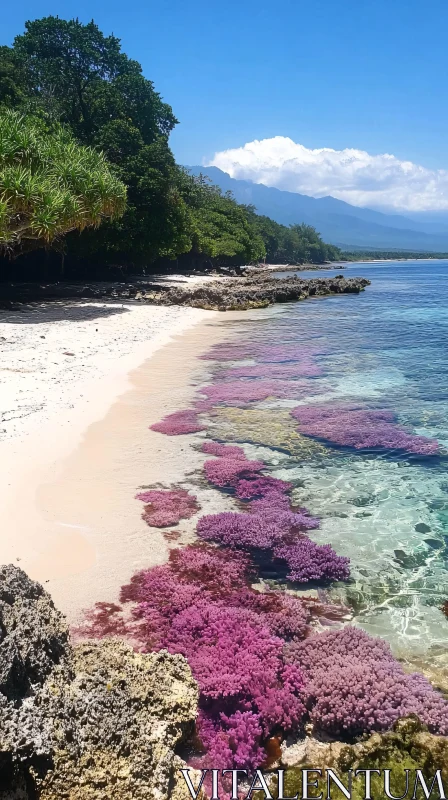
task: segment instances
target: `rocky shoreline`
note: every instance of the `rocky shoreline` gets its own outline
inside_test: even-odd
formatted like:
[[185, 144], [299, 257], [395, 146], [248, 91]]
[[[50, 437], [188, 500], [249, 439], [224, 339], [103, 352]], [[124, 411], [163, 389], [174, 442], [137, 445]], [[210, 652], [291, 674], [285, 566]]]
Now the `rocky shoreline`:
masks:
[[295, 276], [276, 279], [270, 271], [252, 271], [242, 277], [217, 277], [211, 280], [209, 275], [204, 281], [197, 279], [193, 282], [175, 283], [161, 279], [139, 279], [123, 282], [105, 282], [26, 284], [4, 285], [0, 287], [0, 307], [9, 308], [20, 311], [21, 304], [49, 300], [91, 299], [96, 300], [121, 300], [167, 306], [177, 305], [210, 310], [241, 310], [266, 307], [272, 304], [298, 301], [309, 297], [348, 293], [358, 293], [370, 285], [370, 280], [360, 277], [344, 278], [343, 274], [328, 278], [316, 278], [306, 279]]
[[[75, 644], [71, 640], [66, 622], [40, 584], [31, 581], [21, 569], [10, 565], [0, 569], [0, 800], [101, 800], [112, 797], [116, 800], [187, 800], [189, 795], [179, 769], [186, 765], [175, 752], [193, 734], [198, 702], [198, 688], [185, 657], [162, 652], [139, 654], [115, 637]], [[348, 770], [367, 766], [400, 768], [414, 765], [428, 777], [440, 768], [445, 776], [448, 768], [448, 737], [430, 734], [415, 716], [397, 722], [391, 732], [373, 735], [358, 744], [316, 739], [308, 731], [303, 739], [283, 742], [270, 769], [286, 768], [289, 781], [295, 781], [295, 771], [307, 766], [336, 769], [343, 776]]]
[[236, 279], [226, 279], [189, 287], [174, 287], [144, 294], [141, 299], [147, 302], [154, 302], [165, 305], [183, 305], [210, 310], [226, 311], [231, 310], [244, 310], [252, 308], [263, 308], [276, 303], [294, 302], [312, 297], [348, 293], [358, 293], [371, 283], [368, 279], [355, 277], [347, 279], [340, 275], [330, 278], [305, 279], [294, 276], [283, 278], [275, 278], [268, 272], [263, 272]]
[[116, 800], [184, 800], [188, 797], [178, 780], [180, 775], [174, 749], [192, 731], [197, 710], [198, 690], [186, 660], [181, 656], [161, 652], [142, 655], [117, 639], [73, 645], [66, 622], [40, 584], [31, 581], [23, 571], [11, 565], [0, 569], [0, 800], [104, 800], [107, 796]]

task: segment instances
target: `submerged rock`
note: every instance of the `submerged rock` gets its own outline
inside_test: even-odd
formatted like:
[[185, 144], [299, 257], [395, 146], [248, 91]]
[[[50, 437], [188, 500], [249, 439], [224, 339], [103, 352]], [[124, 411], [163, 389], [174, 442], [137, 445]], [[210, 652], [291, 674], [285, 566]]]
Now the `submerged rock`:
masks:
[[[55, 608], [48, 594], [16, 567], [8, 566], [0, 571], [0, 611], [1, 629], [0, 652], [0, 800], [104, 800], [112, 797], [116, 800], [168, 800], [177, 781], [174, 748], [192, 729], [196, 715], [198, 692], [186, 660], [181, 656], [166, 653], [138, 654], [121, 641], [111, 639], [71, 646], [64, 618]], [[181, 797], [179, 785], [175, 797]]]
[[[405, 795], [410, 797], [414, 786], [415, 770], [420, 769], [425, 778], [432, 780], [436, 770], [440, 768], [445, 785], [448, 778], [448, 737], [438, 736], [428, 733], [416, 716], [412, 715], [396, 722], [392, 731], [385, 733], [375, 733], [364, 741], [353, 745], [348, 745], [335, 741], [321, 741], [309, 736], [301, 741], [290, 744], [287, 742], [282, 745], [281, 766], [285, 767], [285, 796], [291, 796], [301, 788], [301, 769], [322, 769], [323, 775], [320, 785], [321, 790], [325, 785], [325, 771], [330, 768], [338, 774], [344, 785], [348, 785], [348, 772], [366, 769], [390, 769], [393, 792], [397, 797], [404, 796], [405, 770], [410, 769], [410, 793]], [[376, 800], [385, 797], [383, 777], [372, 776], [372, 797]], [[353, 800], [365, 799], [363, 779], [353, 780], [351, 796]], [[273, 797], [278, 797], [274, 789]], [[336, 793], [337, 798], [343, 794]]]
[[431, 532], [431, 527], [425, 523], [417, 523], [414, 528], [416, 532], [424, 533], [428, 533]]
[[276, 449], [298, 457], [302, 459], [324, 454], [328, 452], [324, 446], [317, 442], [298, 433], [289, 412], [278, 409], [248, 409], [232, 407], [219, 407], [214, 409], [210, 428], [215, 438], [228, 442], [248, 442]]

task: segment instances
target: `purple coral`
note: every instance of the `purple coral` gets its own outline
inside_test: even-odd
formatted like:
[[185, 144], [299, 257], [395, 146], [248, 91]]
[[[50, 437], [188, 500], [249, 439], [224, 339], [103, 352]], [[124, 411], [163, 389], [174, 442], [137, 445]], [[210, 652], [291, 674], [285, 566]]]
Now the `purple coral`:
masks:
[[387, 643], [371, 636], [358, 628], [348, 627], [341, 630], [314, 636], [303, 642], [294, 642], [286, 646], [286, 659], [304, 670], [306, 681], [307, 706], [312, 720], [318, 728], [335, 736], [354, 737], [367, 732], [388, 730], [398, 718], [414, 713], [429, 727], [430, 732], [446, 735], [448, 731], [448, 704], [423, 676], [418, 674], [406, 674], [393, 656]]
[[240, 459], [246, 459], [246, 457], [243, 449], [239, 446], [225, 445], [215, 441], [205, 441], [202, 446], [202, 452], [212, 455]]
[[250, 550], [255, 549], [269, 549], [282, 540], [283, 532], [273, 521], [265, 521], [261, 516], [234, 512], [222, 512], [217, 514], [203, 516], [199, 521], [197, 527], [198, 536], [205, 541], [213, 541], [230, 547]]
[[209, 351], [203, 354], [200, 358], [205, 360], [234, 361], [251, 358], [255, 358], [263, 362], [271, 363], [293, 361], [304, 359], [316, 354], [325, 352], [327, 348], [323, 349], [316, 346], [304, 345], [295, 343], [285, 344], [267, 344], [260, 342], [232, 343], [224, 342], [212, 346]]
[[192, 517], [200, 509], [195, 495], [190, 495], [186, 490], [178, 489], [172, 489], [170, 490], [150, 490], [137, 494], [135, 497], [145, 503], [144, 511], [142, 517], [150, 527], [154, 527], [161, 528], [176, 524], [182, 519], [187, 519]]
[[320, 545], [306, 537], [302, 537], [292, 544], [283, 544], [274, 548], [274, 556], [287, 562], [289, 570], [287, 576], [291, 581], [303, 582], [327, 580], [347, 580], [350, 574], [348, 557], [338, 556], [329, 544]]
[[396, 450], [402, 450], [416, 454], [429, 455], [437, 453], [439, 449], [438, 442], [425, 437], [409, 433], [395, 423], [395, 415], [390, 411], [377, 409], [371, 410], [357, 406], [330, 406], [323, 404], [312, 406], [301, 406], [295, 409], [290, 413], [300, 422], [300, 432], [309, 436], [317, 437], [339, 445], [362, 449], [378, 448]]
[[205, 462], [204, 469], [207, 479], [218, 486], [235, 488], [237, 497], [241, 500], [251, 500], [249, 514], [230, 512], [204, 516], [198, 521], [197, 534], [202, 540], [215, 542], [230, 547], [250, 551], [271, 550], [274, 558], [287, 563], [289, 570], [286, 574], [287, 579], [304, 583], [313, 580], [346, 580], [349, 575], [349, 559], [338, 556], [330, 545], [319, 545], [303, 536], [303, 532], [319, 527], [319, 521], [309, 515], [306, 509], [293, 509], [286, 494], [293, 487], [290, 483], [268, 476], [261, 476], [256, 473], [265, 466], [263, 462], [247, 461], [242, 453], [238, 452], [238, 458], [227, 458], [228, 449], [214, 442], [207, 447], [219, 456], [216, 460]]
[[289, 492], [292, 488], [292, 484], [288, 482], [268, 476], [263, 476], [251, 480], [245, 479], [239, 480], [236, 486], [236, 495], [239, 499], [246, 500], [251, 500], [258, 497], [261, 498], [269, 494], [279, 494]]
[[323, 370], [310, 359], [305, 359], [292, 363], [280, 363], [260, 364], [230, 368], [219, 373], [219, 379], [250, 378], [276, 378], [286, 380], [307, 377], [316, 377], [322, 375]]
[[281, 640], [273, 636], [260, 617], [247, 609], [222, 606], [216, 603], [199, 602], [175, 616], [165, 643], [168, 651], [185, 655], [206, 699], [243, 698], [253, 695], [254, 690], [262, 695], [264, 687], [275, 684], [276, 676], [281, 665], [279, 659], [283, 644]]
[[241, 479], [255, 477], [260, 470], [266, 465], [261, 461], [252, 461], [240, 457], [236, 458], [222, 457], [215, 460], [206, 461], [203, 468], [208, 481], [218, 487], [232, 487]]
[[307, 509], [292, 507], [288, 497], [277, 491], [268, 491], [264, 496], [259, 499], [253, 500], [250, 504], [250, 509], [251, 513], [261, 516], [265, 521], [276, 525], [286, 534], [290, 534], [297, 530], [302, 531], [312, 530], [318, 528], [320, 524], [318, 519], [310, 515]]
[[[260, 722], [260, 715], [251, 711], [236, 711], [232, 714], [228, 715], [222, 712], [218, 714], [208, 714], [201, 710], [198, 717], [197, 726], [199, 737], [207, 753], [206, 759], [199, 759], [197, 766], [200, 768], [204, 766], [204, 760], [211, 768], [228, 769], [230, 764], [235, 768], [254, 769], [265, 761], [265, 753], [260, 744], [263, 732]], [[211, 787], [207, 787], [211, 796]], [[192, 766], [196, 766], [194, 760]]]
[[290, 399], [302, 399], [308, 396], [323, 393], [327, 389], [313, 381], [261, 380], [239, 380], [235, 381], [228, 381], [201, 387], [200, 392], [207, 397], [207, 401], [214, 404], [235, 405], [244, 404], [264, 400], [271, 397]]
[[318, 545], [303, 535], [302, 531], [315, 527], [319, 522], [303, 512], [297, 513], [275, 509], [271, 512], [244, 514], [233, 512], [223, 512], [213, 515], [205, 515], [199, 521], [197, 527], [198, 536], [205, 541], [213, 541], [232, 548], [237, 548], [249, 551], [272, 550], [274, 557], [287, 563], [289, 568], [288, 579], [300, 582], [308, 582], [312, 580], [346, 580], [349, 575], [349, 559], [338, 556], [330, 545]]
[[205, 429], [205, 425], [199, 421], [197, 412], [189, 409], [175, 412], [164, 417], [161, 421], [150, 426], [150, 429], [170, 436], [186, 434], [197, 432]]

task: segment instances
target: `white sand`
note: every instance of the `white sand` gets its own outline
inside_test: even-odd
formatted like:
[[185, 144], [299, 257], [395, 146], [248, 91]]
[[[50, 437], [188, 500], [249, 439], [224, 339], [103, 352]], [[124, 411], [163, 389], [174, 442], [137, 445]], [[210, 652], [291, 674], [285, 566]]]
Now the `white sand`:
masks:
[[[86, 415], [82, 425], [103, 415], [117, 394], [126, 388], [122, 381], [128, 372], [169, 341], [171, 336], [183, 331], [203, 318], [206, 313], [200, 310], [176, 307], [161, 307], [115, 303], [47, 302], [24, 307], [19, 311], [0, 311], [0, 441], [12, 438], [20, 440], [37, 431], [48, 422], [57, 423], [58, 428], [76, 425], [80, 413]], [[98, 381], [102, 381], [100, 392]]]
[[[205, 327], [197, 323], [213, 321], [216, 313], [187, 308], [108, 303], [53, 303], [26, 307], [22, 312], [0, 312], [1, 359], [0, 366], [0, 408], [2, 415], [0, 449], [0, 563], [15, 563], [46, 585], [60, 608], [73, 620], [82, 608], [98, 599], [116, 598], [120, 584], [127, 581], [135, 569], [167, 559], [167, 545], [160, 532], [150, 530], [141, 519], [141, 505], [133, 496], [140, 485], [162, 480], [169, 484], [182, 478], [195, 461], [188, 458], [182, 465], [178, 455], [184, 448], [181, 442], [148, 431], [148, 425], [167, 413], [186, 406], [195, 390], [189, 383], [196, 364], [196, 354], [207, 348], [210, 338]], [[188, 354], [189, 330], [194, 328]]]

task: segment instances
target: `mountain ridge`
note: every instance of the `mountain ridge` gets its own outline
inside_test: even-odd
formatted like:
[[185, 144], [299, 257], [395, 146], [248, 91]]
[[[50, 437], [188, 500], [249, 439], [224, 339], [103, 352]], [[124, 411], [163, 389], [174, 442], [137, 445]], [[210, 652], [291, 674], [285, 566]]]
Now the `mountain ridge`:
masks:
[[325, 241], [346, 248], [411, 250], [429, 252], [448, 251], [448, 226], [440, 222], [440, 229], [433, 231], [437, 224], [432, 220], [427, 223], [398, 214], [389, 214], [368, 208], [357, 207], [329, 195], [321, 198], [290, 192], [248, 181], [235, 179], [215, 166], [190, 166], [186, 167], [193, 175], [205, 174], [224, 191], [230, 190], [238, 202], [255, 206], [258, 214], [269, 216], [277, 222], [287, 225], [304, 222], [313, 225], [319, 232]]

